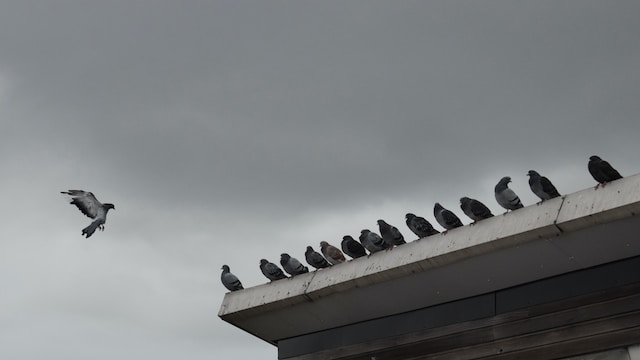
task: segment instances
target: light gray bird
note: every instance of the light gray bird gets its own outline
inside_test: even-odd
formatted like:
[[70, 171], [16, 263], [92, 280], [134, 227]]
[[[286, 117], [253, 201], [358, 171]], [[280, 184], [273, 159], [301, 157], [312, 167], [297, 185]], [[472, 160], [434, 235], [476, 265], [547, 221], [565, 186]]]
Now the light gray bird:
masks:
[[104, 230], [104, 225], [106, 221], [107, 212], [111, 209], [115, 209], [114, 205], [110, 203], [100, 203], [92, 193], [81, 190], [69, 190], [60, 192], [63, 194], [69, 195], [71, 199], [70, 203], [74, 205], [85, 215], [94, 220], [91, 224], [82, 230], [82, 235], [86, 236], [86, 238], [90, 237], [97, 229]]
[[345, 235], [347, 236], [343, 236], [343, 239], [341, 243], [341, 247], [343, 252], [351, 257], [355, 259], [355, 258], [362, 257], [367, 255], [365, 248], [350, 235]]
[[359, 239], [364, 248], [370, 252], [370, 256], [372, 254], [386, 249], [388, 246], [382, 238], [382, 237], [375, 233], [374, 233], [367, 229], [362, 229]]
[[334, 265], [347, 261], [344, 255], [341, 250], [334, 246], [329, 244], [325, 240], [320, 242], [321, 251], [324, 256], [327, 260], [329, 262]]
[[262, 273], [266, 277], [271, 281], [288, 278], [279, 267], [275, 264], [270, 262], [265, 259], [260, 259], [260, 268]]
[[438, 203], [435, 203], [434, 208], [434, 216], [436, 220], [439, 224], [446, 229], [441, 233], [446, 234], [450, 230], [458, 227], [462, 227], [463, 225], [460, 219], [451, 211], [445, 208]]
[[235, 275], [231, 273], [228, 265], [223, 265], [221, 269], [223, 270], [221, 276], [221, 280], [223, 285], [230, 291], [234, 291], [244, 289], [239, 279]]
[[291, 275], [292, 277], [298, 275], [308, 272], [308, 268], [295, 258], [291, 257], [288, 253], [282, 253], [281, 256], [280, 262], [285, 272]]
[[380, 219], [377, 222], [379, 229], [381, 235], [384, 241], [389, 245], [389, 249], [391, 249], [395, 246], [398, 246], [406, 243], [403, 236], [397, 228], [387, 223], [384, 220]]
[[590, 173], [593, 177], [598, 183], [595, 187], [596, 190], [601, 184], [603, 188], [609, 182], [622, 178], [622, 175], [610, 165], [607, 161], [603, 160], [599, 157], [594, 155], [590, 157], [590, 160], [588, 164], [588, 169]]
[[408, 227], [413, 233], [417, 235], [419, 239], [432, 235], [438, 234], [440, 232], [433, 228], [433, 227], [425, 218], [417, 216], [411, 213], [407, 213], [405, 217], [406, 217], [406, 223]]
[[331, 266], [331, 265], [323, 255], [313, 250], [312, 246], [307, 246], [305, 254], [305, 258], [308, 264], [317, 269], [326, 268]]
[[515, 192], [508, 187], [508, 183], [511, 182], [511, 178], [507, 176], [502, 178], [495, 187], [495, 197], [499, 205], [508, 210], [515, 210], [523, 207], [520, 199], [515, 193]]
[[489, 209], [489, 208], [479, 201], [477, 200], [466, 197], [462, 197], [460, 200], [460, 206], [464, 213], [473, 220], [473, 225], [478, 221], [494, 216]]
[[541, 199], [541, 200], [538, 204], [542, 203], [544, 201], [561, 196], [558, 191], [548, 178], [542, 176], [537, 172], [533, 170], [529, 170], [527, 174], [529, 177], [529, 185], [533, 193]]

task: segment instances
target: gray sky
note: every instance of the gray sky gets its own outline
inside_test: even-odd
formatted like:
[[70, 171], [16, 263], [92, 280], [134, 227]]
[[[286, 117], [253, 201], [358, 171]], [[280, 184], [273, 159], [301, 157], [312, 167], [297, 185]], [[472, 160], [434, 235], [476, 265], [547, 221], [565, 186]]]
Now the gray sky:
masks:
[[[267, 282], [257, 267], [260, 257], [276, 262], [283, 251], [303, 260], [306, 245], [317, 247], [322, 239], [337, 245], [344, 234], [358, 235], [363, 227], [377, 230], [376, 219], [383, 218], [412, 238], [404, 223], [404, 213], [413, 212], [433, 222], [433, 205], [437, 200], [467, 222], [457, 200], [464, 195], [484, 201], [496, 214], [502, 212], [493, 197], [493, 186], [503, 175], [513, 177], [512, 187], [527, 206], [537, 201], [527, 186], [526, 170], [534, 169], [549, 177], [563, 194], [595, 185], [586, 168], [589, 155], [599, 154], [625, 175], [637, 174], [640, 127], [640, 2], [634, 1], [312, 1], [0, 0], [0, 183], [5, 193], [0, 206], [0, 359], [224, 359], [276, 358], [277, 349], [221, 321], [216, 315], [226, 289], [219, 282], [220, 266], [226, 262], [247, 287]], [[78, 188], [94, 192], [100, 201], [116, 203], [116, 210], [110, 213], [105, 232], [83, 240], [79, 231], [90, 222], [61, 196], [59, 191]]]

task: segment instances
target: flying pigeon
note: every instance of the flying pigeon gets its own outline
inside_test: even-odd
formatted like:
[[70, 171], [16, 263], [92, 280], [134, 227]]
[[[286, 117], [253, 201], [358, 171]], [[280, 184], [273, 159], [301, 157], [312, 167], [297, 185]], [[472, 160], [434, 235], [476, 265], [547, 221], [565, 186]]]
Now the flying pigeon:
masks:
[[295, 258], [292, 257], [286, 253], [282, 253], [281, 256], [280, 262], [286, 272], [292, 276], [294, 276], [308, 272], [308, 268], [301, 263]]
[[542, 176], [537, 172], [533, 170], [529, 170], [527, 174], [529, 177], [529, 185], [533, 193], [541, 199], [541, 200], [538, 204], [542, 203], [543, 201], [558, 197], [561, 195], [547, 177]]
[[435, 230], [431, 224], [423, 217], [419, 217], [411, 213], [406, 213], [406, 223], [408, 227], [413, 233], [417, 235], [419, 239], [432, 235], [440, 233], [436, 230]]
[[596, 190], [601, 184], [603, 188], [609, 182], [622, 178], [622, 175], [610, 165], [607, 161], [603, 160], [599, 157], [594, 155], [590, 157], [590, 160], [588, 164], [588, 169], [592, 176], [598, 183], [595, 187]]
[[361, 231], [359, 239], [364, 248], [370, 252], [370, 255], [376, 252], [382, 251], [388, 247], [384, 240], [378, 234], [374, 233], [367, 229]]
[[350, 235], [347, 235], [343, 237], [341, 244], [342, 251], [346, 254], [355, 259], [355, 258], [362, 257], [367, 255], [365, 248]]
[[329, 244], [325, 241], [321, 241], [320, 244], [322, 253], [329, 262], [334, 265], [347, 261], [341, 250], [334, 246]]
[[395, 246], [398, 246], [406, 243], [403, 236], [400, 232], [396, 227], [391, 225], [380, 219], [377, 222], [379, 227], [380, 233], [384, 241], [389, 245], [389, 249], [391, 249]]
[[221, 280], [223, 285], [230, 291], [234, 291], [244, 289], [239, 279], [235, 275], [231, 273], [228, 265], [223, 265], [222, 268]]
[[260, 268], [265, 277], [266, 277], [271, 281], [288, 278], [283, 272], [276, 264], [269, 262], [265, 259], [260, 259]]
[[82, 235], [86, 235], [86, 239], [94, 233], [96, 229], [104, 230], [104, 225], [106, 221], [107, 212], [111, 209], [115, 209], [114, 205], [110, 203], [100, 203], [92, 193], [80, 190], [61, 191], [62, 194], [70, 195], [71, 199], [70, 203], [74, 205], [85, 215], [94, 220], [91, 224], [82, 230]]
[[519, 198], [515, 193], [515, 192], [508, 187], [508, 183], [511, 182], [511, 178], [507, 176], [502, 178], [495, 187], [495, 197], [497, 201], [503, 208], [507, 209], [507, 213], [510, 210], [515, 210], [523, 207], [523, 206]]
[[466, 197], [462, 197], [460, 200], [460, 206], [464, 213], [473, 220], [473, 224], [480, 220], [489, 218], [494, 216], [488, 208], [484, 204], [477, 200]]
[[446, 234], [450, 230], [459, 227], [463, 226], [461, 221], [452, 211], [448, 210], [443, 207], [439, 203], [435, 203], [434, 210], [434, 215], [438, 223], [446, 229], [441, 233]]
[[331, 265], [323, 256], [323, 255], [313, 250], [312, 246], [307, 246], [305, 254], [305, 257], [308, 264], [317, 269], [330, 267]]

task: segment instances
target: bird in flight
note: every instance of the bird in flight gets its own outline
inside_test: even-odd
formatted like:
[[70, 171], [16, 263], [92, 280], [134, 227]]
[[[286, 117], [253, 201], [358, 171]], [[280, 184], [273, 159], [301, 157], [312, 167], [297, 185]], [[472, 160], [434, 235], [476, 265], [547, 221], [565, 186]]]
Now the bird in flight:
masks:
[[104, 225], [106, 221], [107, 212], [111, 209], [115, 209], [114, 205], [110, 203], [100, 203], [91, 192], [80, 190], [69, 190], [60, 192], [71, 197], [70, 203], [74, 205], [85, 215], [94, 220], [91, 224], [82, 230], [82, 235], [87, 238], [91, 236], [97, 228], [104, 232]]

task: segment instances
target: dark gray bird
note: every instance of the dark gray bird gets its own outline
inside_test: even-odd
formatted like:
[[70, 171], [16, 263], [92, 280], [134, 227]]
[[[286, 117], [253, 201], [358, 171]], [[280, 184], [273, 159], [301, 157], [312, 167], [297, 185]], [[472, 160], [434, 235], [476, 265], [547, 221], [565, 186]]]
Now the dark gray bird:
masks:
[[361, 231], [359, 239], [364, 248], [370, 252], [370, 255], [376, 252], [378, 252], [386, 249], [388, 246], [382, 238], [382, 237], [375, 233], [374, 233], [367, 229]]
[[291, 275], [292, 277], [301, 274], [308, 272], [308, 268], [295, 258], [292, 257], [286, 253], [282, 253], [281, 256], [280, 262], [285, 272]]
[[261, 271], [264, 275], [266, 277], [271, 281], [288, 278], [283, 272], [276, 264], [269, 262], [265, 259], [260, 259], [260, 267]]
[[82, 230], [82, 235], [86, 236], [86, 238], [90, 237], [97, 229], [104, 230], [104, 225], [106, 221], [107, 212], [111, 209], [115, 209], [114, 205], [110, 203], [100, 203], [92, 193], [81, 190], [69, 190], [60, 192], [63, 194], [69, 195], [71, 199], [70, 203], [74, 205], [85, 215], [94, 220], [91, 224]]
[[387, 223], [384, 220], [380, 219], [376, 221], [379, 227], [380, 233], [384, 241], [389, 245], [389, 249], [391, 249], [395, 246], [398, 246], [406, 243], [403, 236], [397, 228]]
[[406, 213], [406, 223], [408, 227], [413, 233], [417, 235], [419, 239], [432, 235], [438, 234], [440, 232], [436, 230], [433, 227], [425, 218], [417, 216], [411, 213]]
[[463, 226], [461, 220], [451, 211], [442, 207], [440, 203], [435, 203], [434, 208], [434, 216], [439, 224], [446, 229], [441, 233], [446, 234], [450, 230], [459, 227]]
[[365, 248], [350, 235], [345, 235], [347, 236], [343, 236], [343, 239], [341, 243], [341, 247], [343, 252], [351, 257], [355, 259], [355, 258], [362, 257], [367, 255]]
[[537, 172], [533, 170], [529, 170], [527, 174], [529, 177], [529, 185], [533, 193], [541, 199], [541, 200], [538, 204], [542, 203], [544, 201], [561, 196], [558, 191], [548, 178], [542, 176]]
[[510, 210], [515, 210], [523, 207], [523, 206], [519, 198], [515, 193], [515, 192], [508, 187], [508, 183], [511, 182], [511, 178], [507, 176], [502, 178], [495, 187], [495, 197], [497, 201], [503, 208], [507, 209], [507, 213]]
[[239, 279], [235, 275], [231, 273], [228, 265], [223, 265], [221, 269], [223, 270], [221, 276], [221, 280], [223, 285], [230, 291], [234, 291], [244, 289]]
[[305, 257], [308, 264], [317, 269], [326, 268], [332, 265], [323, 257], [323, 255], [313, 250], [312, 246], [307, 246], [305, 254]]
[[479, 201], [477, 200], [466, 197], [462, 197], [460, 200], [460, 206], [462, 210], [468, 217], [472, 219], [474, 224], [478, 221], [489, 218], [494, 216], [489, 209], [489, 208]]
[[622, 175], [610, 165], [607, 161], [603, 160], [599, 157], [594, 155], [590, 157], [590, 160], [588, 164], [588, 169], [592, 176], [598, 183], [595, 187], [596, 190], [601, 184], [603, 188], [609, 182], [622, 178]]

